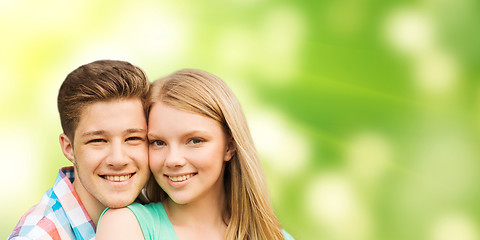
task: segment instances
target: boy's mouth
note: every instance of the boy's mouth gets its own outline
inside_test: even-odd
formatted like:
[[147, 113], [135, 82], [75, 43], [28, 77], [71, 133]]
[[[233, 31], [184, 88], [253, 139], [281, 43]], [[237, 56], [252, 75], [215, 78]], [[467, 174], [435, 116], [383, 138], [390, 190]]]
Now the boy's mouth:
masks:
[[132, 174], [122, 175], [101, 175], [101, 177], [109, 181], [118, 182], [126, 181], [127, 180], [131, 178], [134, 174], [130, 173]]

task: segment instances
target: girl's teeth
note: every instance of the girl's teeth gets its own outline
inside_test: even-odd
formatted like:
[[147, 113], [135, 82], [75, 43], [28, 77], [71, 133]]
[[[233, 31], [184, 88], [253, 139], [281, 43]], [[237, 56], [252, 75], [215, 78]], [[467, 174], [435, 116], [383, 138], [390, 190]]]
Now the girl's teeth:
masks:
[[174, 182], [179, 182], [184, 181], [188, 179], [194, 175], [195, 174], [186, 174], [188, 175], [178, 176], [169, 176], [169, 179]]

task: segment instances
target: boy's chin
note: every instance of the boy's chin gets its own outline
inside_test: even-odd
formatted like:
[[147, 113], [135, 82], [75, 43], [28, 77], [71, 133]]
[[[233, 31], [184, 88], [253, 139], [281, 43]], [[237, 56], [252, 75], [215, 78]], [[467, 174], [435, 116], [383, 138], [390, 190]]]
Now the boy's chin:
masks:
[[116, 199], [111, 201], [104, 205], [108, 206], [106, 207], [115, 208], [122, 208], [127, 206], [133, 202], [135, 201], [135, 197], [127, 199]]

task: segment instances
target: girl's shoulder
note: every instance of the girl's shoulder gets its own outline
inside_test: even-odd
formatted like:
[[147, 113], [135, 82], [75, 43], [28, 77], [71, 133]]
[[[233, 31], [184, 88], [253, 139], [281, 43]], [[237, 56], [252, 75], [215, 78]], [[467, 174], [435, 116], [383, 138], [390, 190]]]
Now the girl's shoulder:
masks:
[[158, 202], [145, 204], [135, 203], [135, 202], [131, 204], [126, 207], [131, 210], [137, 217], [149, 217], [147, 216], [156, 217], [162, 217], [166, 216], [166, 212], [161, 202]]
[[137, 239], [143, 235], [136, 217], [133, 212], [126, 208], [121, 208], [117, 209], [106, 209], [102, 214], [99, 220], [97, 227], [96, 235], [96, 239]]

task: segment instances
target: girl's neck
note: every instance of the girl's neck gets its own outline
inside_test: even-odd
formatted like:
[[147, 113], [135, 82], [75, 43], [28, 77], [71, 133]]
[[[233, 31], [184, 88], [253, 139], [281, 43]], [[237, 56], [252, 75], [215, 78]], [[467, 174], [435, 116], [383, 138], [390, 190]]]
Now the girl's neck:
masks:
[[226, 226], [227, 222], [226, 205], [224, 193], [220, 196], [213, 196], [185, 204], [178, 204], [169, 198], [166, 199], [163, 203], [165, 209], [169, 218], [173, 225], [182, 226], [204, 226], [208, 227], [208, 225], [213, 226], [224, 225]]
[[204, 199], [186, 204], [178, 204], [169, 199], [169, 198], [162, 203], [172, 224], [179, 240], [190, 239], [196, 239], [201, 240], [205, 239], [212, 240], [223, 240], [224, 238], [227, 227], [227, 223], [225, 199], [224, 197], [220, 198]]

